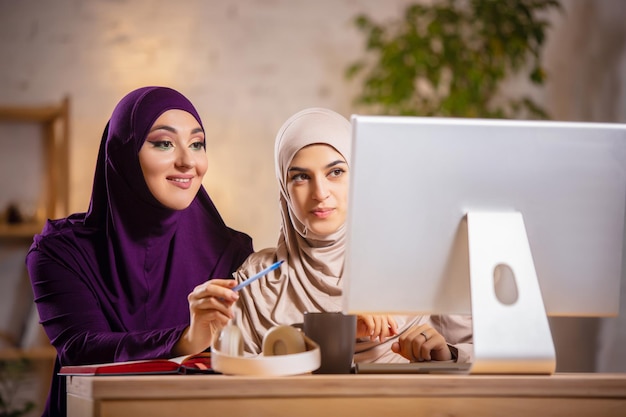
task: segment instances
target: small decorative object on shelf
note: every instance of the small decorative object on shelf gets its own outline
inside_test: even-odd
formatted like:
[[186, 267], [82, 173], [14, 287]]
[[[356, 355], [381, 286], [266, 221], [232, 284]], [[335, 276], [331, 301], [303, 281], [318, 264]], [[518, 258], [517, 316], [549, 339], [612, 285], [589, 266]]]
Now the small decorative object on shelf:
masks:
[[0, 105], [0, 123], [19, 123], [34, 124], [41, 127], [43, 146], [44, 151], [41, 183], [42, 195], [34, 196], [12, 196], [2, 195], [9, 200], [0, 201], [0, 241], [8, 239], [32, 239], [33, 235], [41, 231], [44, 219], [63, 217], [68, 213], [69, 189], [68, 154], [69, 150], [69, 98], [65, 97], [60, 103], [52, 105], [30, 106], [8, 106]]
[[10, 203], [7, 209], [6, 220], [8, 224], [19, 224], [24, 222], [25, 221], [23, 216], [16, 204], [11, 204]]

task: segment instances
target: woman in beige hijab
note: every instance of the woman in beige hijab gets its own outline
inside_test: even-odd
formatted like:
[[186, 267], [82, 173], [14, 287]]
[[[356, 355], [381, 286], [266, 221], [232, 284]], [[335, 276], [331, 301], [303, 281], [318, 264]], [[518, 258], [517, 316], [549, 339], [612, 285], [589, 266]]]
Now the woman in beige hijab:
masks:
[[[275, 169], [280, 188], [280, 206], [282, 222], [277, 247], [265, 249], [251, 255], [235, 274], [236, 281], [241, 282], [279, 260], [285, 261], [278, 269], [240, 291], [238, 302], [233, 306], [244, 337], [244, 350], [249, 353], [260, 353], [263, 337], [269, 329], [276, 325], [302, 323], [304, 311], [341, 311], [342, 279], [344, 265], [345, 227], [348, 199], [351, 129], [349, 121], [335, 112], [320, 108], [310, 108], [297, 113], [287, 120], [277, 134], [275, 145]], [[358, 316], [355, 362], [397, 362], [456, 359], [460, 362], [471, 361], [471, 325], [467, 318], [449, 317]]]

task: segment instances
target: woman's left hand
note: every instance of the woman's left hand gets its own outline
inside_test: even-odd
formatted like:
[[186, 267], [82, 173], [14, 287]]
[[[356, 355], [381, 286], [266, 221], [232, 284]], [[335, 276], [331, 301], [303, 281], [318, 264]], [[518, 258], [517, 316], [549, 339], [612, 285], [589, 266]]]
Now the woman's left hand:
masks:
[[452, 360], [452, 355], [450, 349], [444, 337], [438, 331], [427, 324], [412, 327], [398, 337], [398, 341], [392, 344], [392, 351], [399, 354], [413, 362], [434, 360], [439, 361]]

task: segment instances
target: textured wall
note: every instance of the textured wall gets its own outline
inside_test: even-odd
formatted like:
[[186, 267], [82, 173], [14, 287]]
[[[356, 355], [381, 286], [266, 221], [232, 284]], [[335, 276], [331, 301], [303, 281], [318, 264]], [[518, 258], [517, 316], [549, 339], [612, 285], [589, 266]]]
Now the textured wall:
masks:
[[[275, 244], [278, 229], [277, 192], [273, 168], [273, 145], [275, 132], [287, 117], [306, 106], [325, 106], [349, 116], [356, 87], [343, 79], [344, 68], [362, 52], [362, 40], [350, 20], [361, 11], [383, 19], [397, 15], [410, 0], [229, 0], [179, 0], [175, 2], [152, 0], [0, 0], [0, 105], [55, 103], [67, 94], [71, 97], [70, 211], [82, 211], [87, 208], [97, 150], [103, 128], [116, 102], [129, 90], [149, 84], [169, 85], [182, 91], [197, 105], [206, 126], [210, 167], [204, 183], [229, 225], [252, 234], [257, 249]], [[545, 90], [532, 92], [557, 119], [566, 120], [626, 122], [626, 3], [619, 0], [563, 0], [565, 15], [552, 15], [553, 27], [548, 36], [545, 58], [550, 78]], [[624, 313], [619, 319], [611, 320], [603, 348], [608, 353], [603, 367], [615, 369], [617, 343], [626, 344]], [[564, 347], [598, 331], [594, 321], [590, 333], [580, 332], [576, 322]], [[20, 151], [20, 143], [2, 142], [2, 155]], [[528, 88], [524, 83], [511, 82], [510, 91]], [[33, 175], [28, 165], [18, 175]], [[594, 346], [585, 351], [586, 358], [594, 354]], [[4, 180], [2, 193], [11, 184]], [[572, 357], [573, 369], [579, 359]]]
[[[357, 12], [367, 12], [382, 19], [397, 15], [409, 1], [343, 0], [244, 0], [218, 1], [182, 0], [177, 2], [138, 0], [57, 0], [53, 2], [40, 0], [0, 1], [0, 104], [55, 102], [68, 93], [72, 100], [70, 208], [74, 211], [87, 209], [97, 147], [105, 123], [115, 103], [129, 90], [147, 84], [168, 85], [181, 90], [196, 103], [207, 127], [210, 167], [205, 184], [229, 224], [253, 235], [257, 247], [274, 246], [278, 222], [272, 155], [273, 140], [278, 127], [291, 113], [308, 106], [328, 106], [349, 117], [356, 85], [345, 82], [342, 71], [362, 50], [362, 39], [350, 21]], [[538, 94], [558, 120], [626, 121], [624, 5], [617, 0], [599, 2], [566, 0], [566, 14], [554, 16], [554, 29], [547, 38], [546, 57], [551, 83]]]
[[0, 0], [0, 49], [3, 57], [0, 72], [0, 104], [36, 103], [56, 101], [66, 94], [70, 94], [72, 110], [70, 208], [74, 211], [85, 210], [88, 204], [97, 149], [103, 128], [115, 104], [126, 92], [143, 85], [166, 85], [179, 89], [196, 104], [206, 126], [210, 164], [205, 184], [228, 224], [252, 234], [256, 247], [274, 246], [278, 231], [277, 190], [273, 170], [273, 143], [275, 134], [286, 117], [307, 106], [328, 106], [349, 117], [352, 91], [342, 76], [348, 61], [360, 53], [362, 42], [349, 20], [359, 11], [375, 11], [377, 15], [393, 15], [406, 1], [390, 2], [391, 6], [380, 7], [378, 1], [316, 1], [260, 0], [213, 1], [185, 0], [176, 2], [139, 0], [97, 1], [58, 0], [53, 2], [32, 0], [16, 1]]

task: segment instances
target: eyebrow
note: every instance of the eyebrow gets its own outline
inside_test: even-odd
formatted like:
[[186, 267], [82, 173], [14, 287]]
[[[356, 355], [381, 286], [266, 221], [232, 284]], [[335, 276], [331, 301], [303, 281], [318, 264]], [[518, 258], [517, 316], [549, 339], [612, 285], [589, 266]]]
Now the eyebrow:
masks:
[[[342, 160], [337, 160], [328, 164], [323, 168], [326, 169], [331, 168], [333, 167], [342, 164], [346, 164], [347, 166], [347, 162]], [[305, 168], [295, 166], [288, 168], [288, 172], [296, 171], [299, 172], [305, 172], [310, 170]]]
[[[155, 125], [157, 126], [153, 126], [153, 128], [149, 131], [152, 132], [158, 130], [164, 130], [168, 131], [172, 133], [178, 133], [176, 129], [170, 126], [166, 125]], [[199, 127], [194, 129], [193, 129], [191, 133], [193, 134], [200, 133], [204, 133], [203, 129]]]

